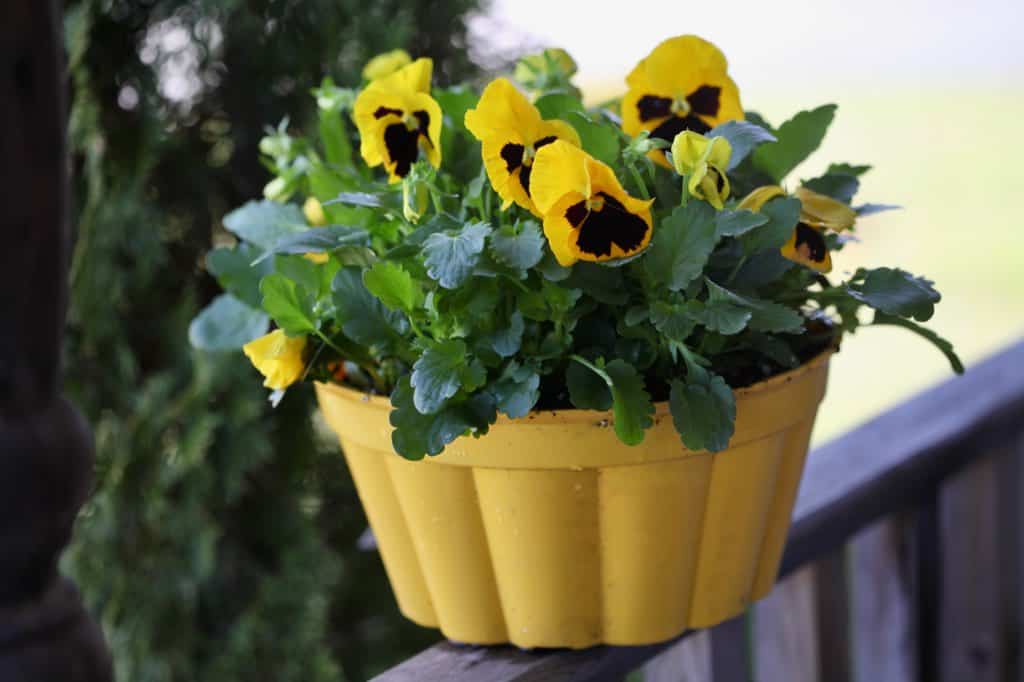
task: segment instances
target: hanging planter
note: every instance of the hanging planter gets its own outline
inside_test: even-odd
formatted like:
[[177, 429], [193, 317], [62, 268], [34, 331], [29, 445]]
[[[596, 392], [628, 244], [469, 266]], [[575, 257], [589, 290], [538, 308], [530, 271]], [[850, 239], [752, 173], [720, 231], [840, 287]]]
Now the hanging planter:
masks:
[[194, 320], [189, 337], [200, 348], [243, 348], [277, 401], [297, 381], [315, 381], [321, 409], [340, 439], [403, 613], [457, 641], [553, 647], [652, 643], [732, 617], [771, 590], [831, 355], [840, 336], [867, 324], [863, 309], [873, 310], [872, 325], [896, 325], [922, 335], [962, 369], [949, 343], [918, 323], [929, 320], [940, 297], [929, 280], [886, 266], [832, 276], [832, 264], [861, 218], [892, 206], [851, 204], [867, 166], [834, 163], [821, 176], [784, 188], [785, 178], [818, 146], [836, 111], [832, 104], [799, 113], [776, 128], [743, 107], [721, 51], [694, 35], [662, 42], [629, 73], [621, 100], [587, 109], [571, 81], [576, 66], [565, 52], [551, 49], [520, 61], [515, 79], [496, 78], [479, 94], [467, 87], [433, 88], [431, 62], [395, 50], [369, 63], [360, 90], [341, 89], [327, 79], [317, 91], [320, 137], [295, 137], [282, 126], [260, 142], [263, 160], [275, 174], [260, 202], [250, 202], [223, 218], [240, 243], [211, 252], [207, 265], [227, 290]]
[[658, 405], [653, 426], [640, 447], [622, 445], [610, 428], [611, 413], [577, 410], [532, 413], [523, 419], [499, 419], [486, 438], [458, 440], [437, 458], [413, 463], [392, 454], [389, 401], [336, 385], [317, 384], [318, 399], [328, 424], [336, 431], [374, 533], [401, 611], [415, 623], [440, 629], [450, 640], [478, 644], [512, 643], [521, 647], [585, 647], [597, 644], [638, 645], [668, 640], [691, 628], [707, 627], [739, 614], [752, 602], [766, 595], [774, 583], [817, 408], [825, 390], [829, 355], [827, 351], [800, 368], [736, 392], [736, 431], [728, 449], [715, 453], [688, 451], [680, 445], [667, 405]]

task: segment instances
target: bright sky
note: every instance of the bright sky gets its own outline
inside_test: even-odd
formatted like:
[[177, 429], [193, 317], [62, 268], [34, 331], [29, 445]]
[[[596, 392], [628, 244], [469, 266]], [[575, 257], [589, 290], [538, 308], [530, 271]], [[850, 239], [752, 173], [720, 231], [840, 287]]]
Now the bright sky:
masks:
[[489, 42], [513, 44], [529, 35], [545, 46], [563, 46], [579, 61], [581, 84], [608, 83], [623, 78], [628, 69], [662, 39], [684, 33], [695, 33], [717, 44], [727, 54], [734, 79], [744, 87], [796, 89], [813, 86], [966, 85], [976, 83], [989, 87], [1024, 89], [1024, 3], [1020, 0], [797, 0], [690, 2], [683, 0], [570, 1], [542, 0], [495, 0], [489, 14], [494, 21], [483, 38]]

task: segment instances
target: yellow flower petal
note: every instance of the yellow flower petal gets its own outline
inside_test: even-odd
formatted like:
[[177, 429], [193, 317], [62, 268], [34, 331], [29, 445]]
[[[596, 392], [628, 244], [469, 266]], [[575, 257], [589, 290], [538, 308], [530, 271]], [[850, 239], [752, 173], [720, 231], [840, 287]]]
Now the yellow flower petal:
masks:
[[264, 386], [276, 390], [283, 390], [301, 378], [305, 370], [304, 353], [306, 346], [306, 337], [288, 337], [283, 330], [277, 329], [248, 343], [243, 347], [243, 351], [257, 370], [265, 376]]
[[531, 195], [538, 210], [545, 216], [566, 194], [575, 193], [588, 199], [591, 195], [590, 179], [587, 171], [589, 156], [580, 148], [564, 141], [557, 141], [538, 150], [531, 178]]
[[410, 64], [412, 60], [409, 54], [404, 49], [396, 49], [391, 51], [380, 54], [372, 58], [364, 67], [362, 74], [364, 78], [369, 81], [377, 80], [388, 76], [396, 72], [401, 68]]
[[758, 212], [763, 205], [773, 198], [784, 195], [785, 191], [779, 186], [762, 186], [753, 190], [739, 202], [737, 209], [754, 211], [752, 212]]
[[535, 155], [542, 149], [557, 139], [579, 146], [579, 138], [574, 128], [565, 122], [554, 120], [543, 120], [535, 107], [507, 79], [497, 78], [486, 87], [476, 107], [466, 113], [464, 120], [467, 129], [482, 142], [482, 157], [488, 177], [495, 190], [504, 201], [503, 209], [512, 202], [541, 216], [532, 199], [532, 177]]
[[552, 252], [559, 264], [565, 267], [569, 267], [579, 260], [577, 256], [579, 250], [575, 246], [575, 236], [576, 230], [566, 216], [571, 207], [587, 199], [581, 195], [571, 191], [553, 205], [544, 218], [543, 225], [544, 232]]
[[[389, 175], [389, 182], [394, 183], [406, 176], [421, 150], [432, 165], [439, 168], [441, 161], [441, 143], [442, 112], [439, 105], [429, 94], [430, 60], [420, 59], [390, 76], [373, 82], [358, 95], [354, 105], [353, 116], [361, 137], [361, 154], [370, 167], [384, 165]], [[425, 87], [421, 80], [425, 75], [427, 79]]]
[[565, 266], [579, 260], [599, 262], [627, 257], [639, 252], [649, 244], [652, 230], [650, 207], [652, 202], [636, 199], [625, 192], [611, 168], [568, 143], [558, 141], [541, 149], [538, 153], [532, 183], [534, 201], [544, 215], [544, 228], [555, 257]]
[[[622, 128], [628, 135], [635, 136], [642, 130], [648, 130], [652, 136], [671, 142], [679, 132], [690, 129], [702, 134], [724, 121], [740, 119], [744, 116], [737, 87], [728, 75], [726, 58], [714, 45], [695, 36], [686, 35], [668, 39], [660, 44], [634, 68], [627, 78], [629, 89], [622, 102]], [[663, 151], [650, 153], [650, 158], [661, 165], [669, 167]]]
[[832, 268], [831, 258], [825, 240], [824, 230], [799, 222], [787, 243], [781, 247], [780, 252], [783, 257], [822, 273], [829, 273]]
[[430, 58], [421, 58], [395, 71], [390, 75], [372, 81], [368, 87], [378, 87], [407, 92], [417, 92], [429, 94], [431, 85], [433, 63]]
[[839, 232], [853, 227], [856, 217], [856, 213], [850, 206], [829, 197], [800, 186], [793, 194], [801, 201], [801, 221], [809, 225], [816, 227], [826, 228], [835, 232]]

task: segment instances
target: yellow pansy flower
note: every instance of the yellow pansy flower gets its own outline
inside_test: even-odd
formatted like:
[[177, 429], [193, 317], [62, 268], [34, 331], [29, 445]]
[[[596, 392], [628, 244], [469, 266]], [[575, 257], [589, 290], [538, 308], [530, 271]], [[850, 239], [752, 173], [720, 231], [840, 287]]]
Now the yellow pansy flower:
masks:
[[304, 353], [307, 341], [305, 336], [288, 337], [283, 330], [277, 329], [244, 345], [243, 351], [255, 368], [265, 376], [264, 386], [276, 390], [283, 390], [301, 378], [305, 370]]
[[504, 78], [497, 78], [486, 87], [476, 107], [466, 112], [464, 120], [465, 126], [482, 144], [482, 158], [490, 182], [503, 201], [503, 210], [513, 202], [540, 216], [531, 196], [531, 175], [537, 151], [559, 139], [577, 146], [581, 143], [573, 126], [561, 120], [543, 120], [539, 112], [511, 82]]
[[362, 73], [365, 80], [372, 81], [386, 77], [412, 62], [410, 55], [404, 49], [396, 49], [391, 51], [380, 54], [372, 58], [364, 67]]
[[673, 164], [678, 173], [688, 177], [688, 191], [693, 196], [706, 201], [718, 210], [722, 210], [730, 192], [730, 187], [726, 172], [731, 155], [731, 144], [723, 137], [708, 138], [694, 131], [684, 131], [675, 137], [671, 149]]
[[578, 147], [559, 139], [537, 151], [531, 182], [532, 197], [543, 218], [544, 231], [554, 255], [561, 265], [568, 266], [579, 260], [598, 262], [632, 256], [648, 246], [652, 233], [651, 200], [639, 200], [626, 193], [611, 168], [590, 156]]
[[383, 164], [389, 175], [389, 182], [394, 183], [406, 176], [422, 150], [428, 160], [435, 168], [441, 166], [441, 138], [442, 113], [439, 104], [429, 95], [432, 70], [432, 60], [421, 58], [385, 77], [372, 81], [356, 98], [353, 115], [361, 138], [361, 154], [370, 168]]
[[[703, 134], [724, 121], [744, 119], [737, 87], [728, 75], [726, 59], [719, 49], [712, 44], [696, 36], [684, 35], [665, 40], [635, 67], [627, 78], [628, 90], [621, 104], [622, 128], [628, 135], [635, 136], [645, 129], [653, 138], [659, 138], [671, 143], [681, 131], [690, 130]], [[670, 167], [663, 151], [653, 151], [648, 155], [659, 164]]]
[[[800, 219], [789, 240], [781, 247], [780, 252], [785, 258], [823, 273], [831, 272], [832, 262], [825, 238], [825, 231], [841, 232], [854, 226], [856, 213], [849, 205], [800, 186], [793, 194], [801, 203]], [[785, 191], [779, 186], [763, 186], [754, 190], [738, 204], [738, 208], [756, 212], [771, 199], [785, 195]]]
[[[303, 212], [310, 225], [314, 227], [321, 227], [327, 224], [327, 218], [320, 202], [314, 197], [308, 197], [304, 203], [303, 208]], [[303, 257], [317, 264], [321, 264], [325, 263], [329, 260], [329, 256], [324, 253], [306, 253]]]

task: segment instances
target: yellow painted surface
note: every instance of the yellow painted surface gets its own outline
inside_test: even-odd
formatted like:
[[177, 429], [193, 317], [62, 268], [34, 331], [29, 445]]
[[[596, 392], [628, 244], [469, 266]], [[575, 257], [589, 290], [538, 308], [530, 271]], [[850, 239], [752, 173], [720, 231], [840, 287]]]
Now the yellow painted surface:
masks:
[[775, 579], [816, 409], [825, 391], [829, 356], [824, 355], [802, 368], [737, 393], [737, 430], [728, 450], [715, 454], [687, 451], [680, 443], [665, 404], [657, 406], [656, 423], [639, 447], [622, 446], [613, 433], [611, 413], [570, 410], [535, 414], [521, 420], [500, 419], [483, 439], [461, 438], [438, 457], [409, 463], [391, 451], [388, 401], [336, 386], [316, 385], [325, 421], [338, 433], [403, 613], [418, 623], [439, 626], [448, 638], [463, 642], [489, 644], [507, 641], [522, 647], [585, 647], [601, 643], [632, 645], [665, 641], [689, 627], [705, 627], [737, 615]]

